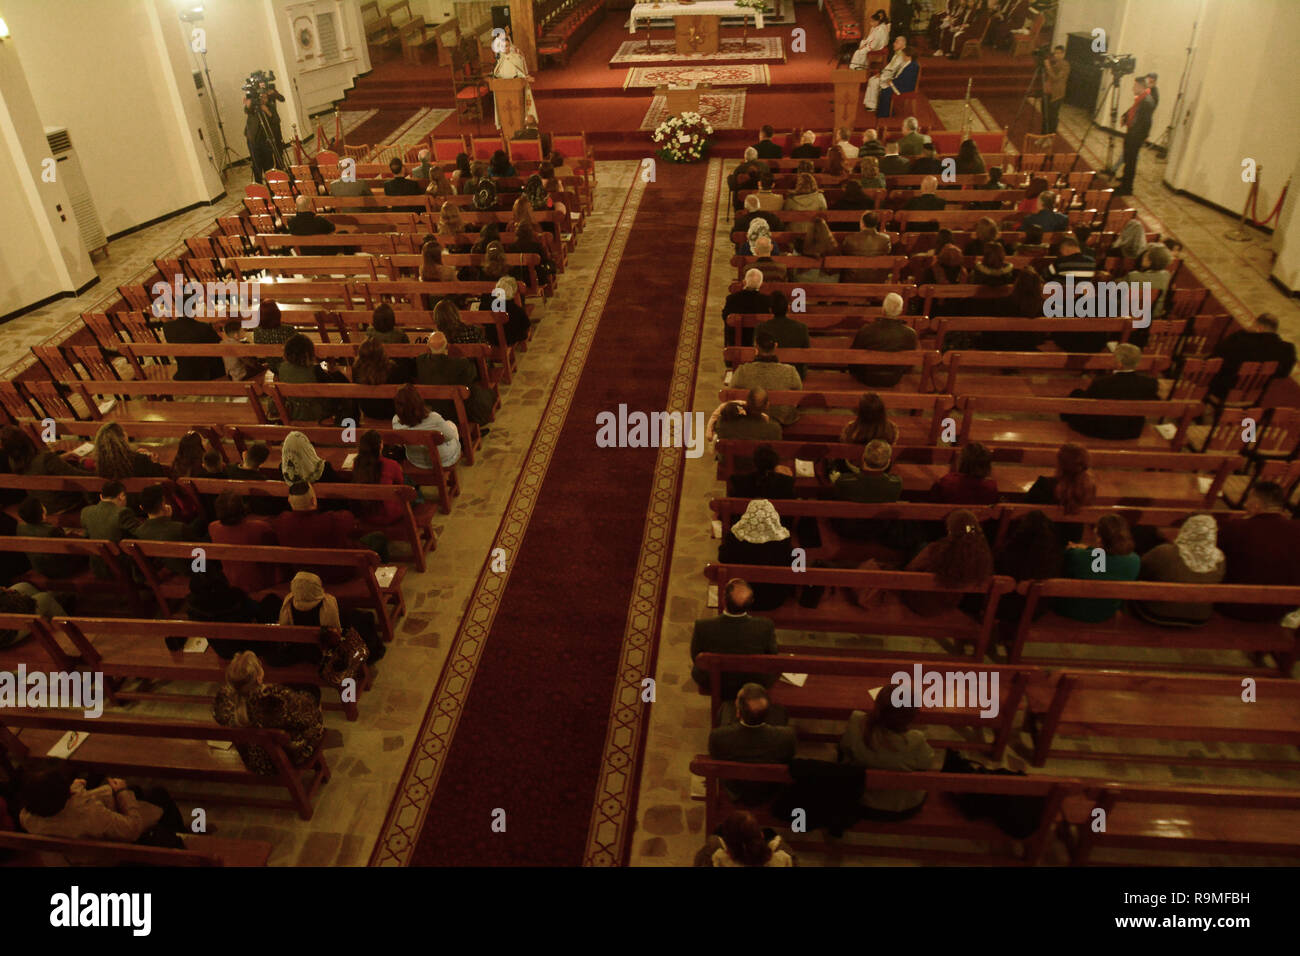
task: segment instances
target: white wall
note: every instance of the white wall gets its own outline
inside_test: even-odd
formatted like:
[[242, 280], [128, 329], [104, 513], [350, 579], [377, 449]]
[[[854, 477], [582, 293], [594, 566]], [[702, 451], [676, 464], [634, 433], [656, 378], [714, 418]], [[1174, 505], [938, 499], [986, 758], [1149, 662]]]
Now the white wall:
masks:
[[43, 124], [68, 127], [106, 234], [111, 235], [220, 195], [221, 182], [196, 147], [197, 103], [193, 90], [176, 90], [176, 57], [181, 56], [180, 37], [162, 35], [162, 15], [175, 15], [171, 0], [98, 0], [93, 5], [80, 0], [4, 0], [3, 10]]
[[55, 168], [55, 182], [43, 181], [42, 161], [50, 156], [42, 125], [19, 58], [16, 38], [0, 42], [0, 223], [0, 316], [16, 312], [56, 294], [74, 292], [92, 281], [96, 274], [81, 239], [64, 183]]

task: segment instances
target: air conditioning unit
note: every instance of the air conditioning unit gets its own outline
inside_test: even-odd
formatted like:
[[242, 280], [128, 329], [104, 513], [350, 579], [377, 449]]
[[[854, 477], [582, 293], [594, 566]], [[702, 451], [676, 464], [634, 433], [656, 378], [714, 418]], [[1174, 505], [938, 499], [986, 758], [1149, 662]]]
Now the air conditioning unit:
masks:
[[99, 251], [107, 252], [107, 240], [76, 153], [66, 128], [56, 128], [46, 127], [45, 132], [50, 152], [56, 162], [56, 175], [65, 186], [84, 246], [93, 255]]

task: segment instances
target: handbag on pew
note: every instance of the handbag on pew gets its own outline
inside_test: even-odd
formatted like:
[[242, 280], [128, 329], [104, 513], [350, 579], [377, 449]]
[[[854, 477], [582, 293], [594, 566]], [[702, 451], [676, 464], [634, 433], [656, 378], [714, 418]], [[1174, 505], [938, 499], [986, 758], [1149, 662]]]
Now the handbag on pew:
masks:
[[336, 688], [341, 687], [345, 680], [351, 679], [359, 681], [362, 668], [369, 658], [369, 651], [364, 641], [355, 628], [349, 627], [342, 631], [335, 628], [322, 627], [320, 636], [322, 657], [318, 672], [327, 685]]

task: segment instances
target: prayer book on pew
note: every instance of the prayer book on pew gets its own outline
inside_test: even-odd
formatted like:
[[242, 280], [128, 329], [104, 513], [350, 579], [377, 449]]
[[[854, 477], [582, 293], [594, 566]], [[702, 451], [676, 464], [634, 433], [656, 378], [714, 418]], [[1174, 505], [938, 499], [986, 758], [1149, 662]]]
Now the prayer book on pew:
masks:
[[714, 608], [718, 607], [719, 599], [719, 588], [715, 585], [710, 585], [708, 588], [707, 599], [707, 607]]
[[233, 741], [227, 740], [208, 740], [206, 742], [209, 748], [222, 751], [229, 751], [233, 746]]
[[713, 519], [711, 522], [711, 536], [715, 539], [720, 539], [722, 536], [722, 525], [720, 519]]
[[94, 452], [94, 446], [93, 442], [86, 442], [73, 449], [72, 454], [78, 457], [85, 457]]
[[204, 653], [208, 646], [208, 642], [206, 638], [200, 636], [196, 636], [187, 639], [182, 648], [183, 653]]
[[352, 470], [357, 456], [357, 452], [351, 452], [344, 459], [341, 466], [341, 470]]
[[375, 572], [375, 578], [380, 588], [388, 588], [392, 584], [398, 568], [394, 565], [378, 567]]
[[803, 687], [806, 683], [808, 678], [808, 674], [788, 673], [782, 673], [781, 680], [798, 687]]
[[85, 732], [69, 731], [59, 739], [47, 753], [47, 756], [58, 759], [67, 759], [88, 738], [89, 734]]
[[809, 478], [815, 477], [814, 462], [806, 460], [795, 459], [795, 476]]
[[1173, 423], [1167, 422], [1154, 425], [1154, 429], [1164, 440], [1172, 440], [1177, 433], [1177, 426]]
[[691, 773], [690, 797], [693, 799], [702, 800], [707, 798], [707, 780], [703, 777]]
[[731, 385], [733, 376], [733, 370], [727, 370], [724, 375], [724, 385], [728, 387]]

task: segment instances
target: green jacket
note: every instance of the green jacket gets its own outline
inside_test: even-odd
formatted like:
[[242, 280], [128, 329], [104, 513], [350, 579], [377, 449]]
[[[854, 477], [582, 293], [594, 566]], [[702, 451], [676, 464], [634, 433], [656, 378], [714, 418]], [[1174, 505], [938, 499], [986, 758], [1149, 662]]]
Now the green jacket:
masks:
[[[101, 500], [95, 504], [83, 508], [80, 514], [81, 523], [88, 539], [118, 542], [124, 537], [131, 536], [141, 523], [140, 519], [128, 509], [111, 501]], [[112, 572], [99, 558], [92, 558], [91, 564], [96, 575], [102, 578], [112, 578]]]

